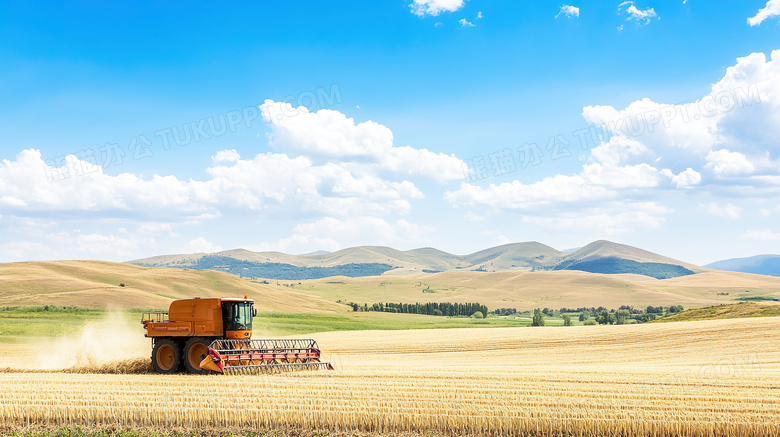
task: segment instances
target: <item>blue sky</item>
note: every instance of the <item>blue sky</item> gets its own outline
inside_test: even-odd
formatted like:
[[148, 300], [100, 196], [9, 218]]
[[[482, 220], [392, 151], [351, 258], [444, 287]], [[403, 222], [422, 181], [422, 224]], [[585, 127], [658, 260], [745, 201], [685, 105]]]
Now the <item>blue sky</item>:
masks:
[[167, 253], [210, 252], [238, 247], [299, 253], [364, 245], [387, 245], [402, 249], [431, 246], [462, 255], [502, 243], [537, 240], [562, 250], [605, 238], [701, 264], [725, 258], [780, 252], [780, 51], [780, 1], [609, 1], [577, 2], [454, 0], [399, 0], [370, 2], [266, 2], [234, 4], [154, 2], [133, 6], [84, 1], [57, 6], [42, 2], [0, 2], [0, 261], [51, 259], [100, 259], [120, 261]]

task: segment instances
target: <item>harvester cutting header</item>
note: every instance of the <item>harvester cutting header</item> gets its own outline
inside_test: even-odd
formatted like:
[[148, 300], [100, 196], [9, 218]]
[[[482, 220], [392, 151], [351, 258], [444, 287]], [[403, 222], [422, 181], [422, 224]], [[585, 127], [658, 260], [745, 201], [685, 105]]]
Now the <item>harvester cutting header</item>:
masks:
[[252, 340], [252, 320], [257, 315], [253, 299], [243, 298], [200, 298], [176, 300], [171, 304], [168, 312], [145, 313], [141, 321], [146, 331], [145, 337], [152, 338], [152, 366], [156, 372], [170, 374], [185, 370], [192, 374], [219, 373], [271, 373], [294, 370], [334, 369], [329, 363], [320, 362], [320, 351], [316, 342], [310, 339], [270, 339]]

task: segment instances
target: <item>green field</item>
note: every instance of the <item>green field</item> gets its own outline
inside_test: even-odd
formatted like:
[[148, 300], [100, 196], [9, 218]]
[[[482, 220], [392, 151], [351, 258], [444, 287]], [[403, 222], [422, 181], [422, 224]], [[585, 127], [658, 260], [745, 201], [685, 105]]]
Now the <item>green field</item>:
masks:
[[[63, 337], [74, 336], [80, 333], [87, 322], [103, 320], [109, 312], [101, 309], [70, 306], [63, 307], [62, 306], [45, 306], [0, 307], [0, 342], [7, 343], [15, 343], [26, 342], [29, 338], [44, 337]], [[122, 317], [129, 323], [137, 323], [140, 329], [141, 314], [146, 310], [138, 309], [122, 313]]]
[[[326, 313], [294, 313], [260, 312], [254, 320], [255, 337], [268, 336], [289, 336], [331, 331], [364, 330], [394, 330], [444, 328], [530, 326], [530, 318], [521, 316], [511, 317], [490, 316], [485, 319], [477, 319], [466, 317], [450, 317], [368, 312], [361, 312], [330, 314]], [[77, 307], [31, 306], [27, 307], [0, 307], [0, 342], [18, 343], [32, 337], [64, 337], [77, 335], [86, 323], [105, 319], [110, 312], [101, 309]], [[129, 326], [136, 327], [140, 336], [143, 332], [139, 321], [145, 310], [139, 309], [121, 313], [123, 319], [127, 321]], [[553, 319], [550, 324], [557, 324]]]

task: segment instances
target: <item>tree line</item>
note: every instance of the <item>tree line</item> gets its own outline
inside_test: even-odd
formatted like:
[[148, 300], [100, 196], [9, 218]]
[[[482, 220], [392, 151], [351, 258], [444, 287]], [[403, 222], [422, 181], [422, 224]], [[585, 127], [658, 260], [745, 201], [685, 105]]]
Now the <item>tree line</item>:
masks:
[[565, 326], [571, 325], [571, 319], [568, 313], [579, 313], [578, 320], [587, 324], [621, 324], [630, 323], [629, 320], [633, 320], [637, 323], [643, 323], [655, 320], [658, 316], [662, 317], [666, 313], [670, 314], [680, 312], [684, 310], [683, 305], [673, 305], [668, 307], [658, 306], [659, 307], [649, 306], [643, 309], [634, 307], [627, 305], [623, 305], [617, 309], [608, 309], [604, 307], [597, 307], [563, 308], [556, 310], [547, 308], [541, 309], [535, 309], [532, 321], [532, 326], [544, 326], [544, 317], [563, 317]]
[[458, 303], [440, 302], [416, 303], [412, 304], [402, 303], [375, 303], [370, 306], [367, 303], [362, 306], [353, 302], [349, 304], [354, 311], [371, 311], [397, 313], [430, 315], [439, 316], [474, 316], [479, 313], [480, 318], [485, 316], [489, 313], [487, 306], [477, 303]]

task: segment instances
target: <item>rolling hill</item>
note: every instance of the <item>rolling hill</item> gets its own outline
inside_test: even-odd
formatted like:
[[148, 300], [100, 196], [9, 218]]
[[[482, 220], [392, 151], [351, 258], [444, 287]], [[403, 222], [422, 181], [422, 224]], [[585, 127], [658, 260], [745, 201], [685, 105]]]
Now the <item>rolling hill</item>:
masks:
[[340, 277], [303, 281], [290, 284], [293, 289], [319, 297], [325, 300], [373, 304], [373, 303], [478, 302], [493, 310], [497, 308], [516, 308], [520, 310], [549, 307], [554, 309], [603, 306], [609, 308], [617, 308], [623, 304], [636, 307], [682, 305], [686, 309], [731, 302], [759, 296], [766, 298], [780, 297], [780, 278], [732, 272], [710, 271], [668, 279], [658, 279], [636, 274], [603, 274], [572, 270], [552, 271], [514, 271], [492, 272], [459, 271], [394, 277], [385, 276], [352, 278]]
[[130, 264], [95, 261], [0, 263], [0, 306], [43, 305], [73, 305], [91, 307], [145, 308], [165, 308], [175, 298], [248, 295], [256, 300], [262, 311], [290, 313], [343, 313], [351, 310], [346, 302], [364, 303], [477, 302], [493, 310], [499, 308], [515, 308], [525, 310], [536, 308], [587, 307], [631, 305], [636, 307], [682, 305], [687, 309], [748, 299], [780, 298], [780, 278], [743, 273], [712, 271], [660, 280], [638, 274], [605, 274], [571, 270], [504, 271], [490, 272], [463, 270], [400, 276], [332, 277], [312, 280], [274, 281], [249, 280], [218, 271], [143, 267]]
[[699, 273], [708, 270], [703, 268], [630, 246], [599, 240], [573, 252], [562, 252], [538, 242], [513, 243], [487, 249], [468, 255], [454, 255], [432, 248], [425, 248], [403, 251], [381, 246], [363, 246], [345, 249], [336, 252], [301, 255], [291, 255], [278, 252], [254, 252], [238, 249], [209, 254], [168, 255], [130, 261], [134, 264], [145, 266], [220, 270], [245, 277], [275, 279], [316, 279], [334, 276], [362, 277], [379, 275], [397, 276], [454, 271], [474, 271], [487, 272], [520, 271], [576, 270], [608, 274], [637, 274], [662, 279]]
[[715, 262], [707, 265], [706, 268], [729, 271], [750, 273], [773, 276], [780, 276], [780, 255], [760, 255], [746, 258], [737, 258]]
[[247, 295], [263, 303], [263, 308], [268, 311], [303, 312], [346, 311], [344, 306], [286, 288], [256, 283], [224, 272], [142, 267], [130, 264], [95, 261], [58, 261], [54, 262], [29, 262], [0, 264], [0, 306], [49, 305], [72, 305], [90, 307], [101, 307], [165, 309], [173, 299], [193, 297], [223, 297]]

